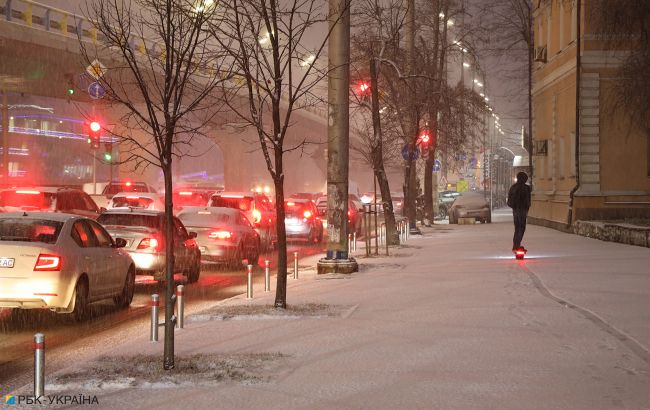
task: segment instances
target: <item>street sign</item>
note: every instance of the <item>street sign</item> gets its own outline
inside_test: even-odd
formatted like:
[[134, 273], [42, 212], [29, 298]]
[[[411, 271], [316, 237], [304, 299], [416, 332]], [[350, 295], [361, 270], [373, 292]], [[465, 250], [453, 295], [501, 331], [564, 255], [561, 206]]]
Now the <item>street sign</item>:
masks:
[[458, 152], [455, 157], [456, 160], [459, 161], [465, 161], [467, 157], [465, 152]]
[[[409, 150], [409, 144], [405, 144], [403, 147], [402, 152], [402, 156], [404, 160], [408, 160]], [[414, 147], [412, 152], [411, 153], [411, 160], [415, 161], [416, 160], [418, 159], [420, 153], [418, 147]]]
[[97, 80], [98, 79], [104, 76], [107, 70], [106, 68], [99, 60], [95, 59], [86, 69], [86, 72], [92, 77]]
[[104, 97], [105, 95], [105, 90], [100, 83], [96, 82], [92, 82], [88, 87], [88, 93], [91, 98], [96, 99], [100, 99]]
[[432, 168], [433, 172], [440, 172], [441, 170], [441, 164], [440, 160], [436, 159]]

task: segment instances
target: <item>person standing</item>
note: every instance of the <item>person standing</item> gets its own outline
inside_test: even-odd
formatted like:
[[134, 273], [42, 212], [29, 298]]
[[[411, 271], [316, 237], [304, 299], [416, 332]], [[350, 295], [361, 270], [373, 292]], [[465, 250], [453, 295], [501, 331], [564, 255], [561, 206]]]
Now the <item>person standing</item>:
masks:
[[513, 246], [512, 250], [515, 251], [520, 248], [526, 227], [527, 214], [531, 204], [531, 187], [526, 184], [528, 177], [525, 172], [518, 172], [516, 179], [517, 179], [516, 183], [511, 186], [508, 193], [507, 204], [509, 207], [513, 209], [513, 216], [515, 229], [513, 239]]

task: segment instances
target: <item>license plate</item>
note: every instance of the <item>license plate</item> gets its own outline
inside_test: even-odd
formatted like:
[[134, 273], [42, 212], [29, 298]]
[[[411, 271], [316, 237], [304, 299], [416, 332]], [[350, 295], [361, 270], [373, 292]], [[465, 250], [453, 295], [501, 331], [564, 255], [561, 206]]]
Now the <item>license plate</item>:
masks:
[[284, 220], [287, 225], [299, 225], [300, 222], [299, 221], [297, 218], [288, 218]]
[[15, 259], [13, 258], [0, 257], [0, 268], [13, 268]]

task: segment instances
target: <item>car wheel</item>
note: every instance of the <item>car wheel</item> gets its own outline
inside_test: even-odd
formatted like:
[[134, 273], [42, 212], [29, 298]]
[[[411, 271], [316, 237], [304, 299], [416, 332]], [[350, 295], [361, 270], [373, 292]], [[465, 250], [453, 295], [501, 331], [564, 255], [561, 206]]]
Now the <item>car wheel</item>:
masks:
[[200, 258], [194, 260], [194, 264], [193, 265], [187, 273], [186, 275], [188, 284], [189, 283], [195, 283], [199, 280], [201, 269], [201, 265]]
[[321, 229], [319, 234], [318, 236], [317, 243], [322, 243], [324, 235], [324, 229]]
[[74, 303], [74, 307], [71, 313], [73, 320], [77, 322], [83, 321], [87, 317], [88, 309], [88, 287], [87, 283], [85, 279], [79, 279], [75, 287], [73, 297]]
[[133, 298], [135, 287], [135, 268], [132, 266], [130, 266], [126, 276], [125, 282], [122, 290], [120, 295], [113, 297], [114, 302], [118, 307], [123, 308], [127, 308], [131, 303]]

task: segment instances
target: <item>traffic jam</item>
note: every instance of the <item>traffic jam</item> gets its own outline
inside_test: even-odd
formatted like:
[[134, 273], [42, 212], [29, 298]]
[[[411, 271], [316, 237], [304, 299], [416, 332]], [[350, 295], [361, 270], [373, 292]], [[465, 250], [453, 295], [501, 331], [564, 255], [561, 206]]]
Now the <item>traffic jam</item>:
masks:
[[[126, 322], [144, 320], [152, 293], [165, 294], [165, 230], [164, 195], [145, 183], [132, 181], [117, 181], [106, 184], [101, 194], [92, 195], [77, 187], [14, 187], [0, 190], [0, 330], [2, 336], [1, 371], [10, 371], [30, 354], [26, 346], [36, 329], [48, 331], [51, 347], [64, 345], [100, 332], [110, 332]], [[220, 300], [241, 293], [246, 283], [246, 265], [250, 264], [262, 272], [268, 260], [272, 268], [277, 262], [277, 245], [275, 204], [269, 193], [253, 190], [246, 192], [227, 191], [220, 187], [192, 187], [175, 188], [173, 196], [174, 283], [185, 285], [186, 304]], [[298, 252], [301, 257], [325, 252], [326, 212], [316, 206], [316, 199], [322, 199], [322, 194], [297, 193], [295, 197], [289, 195], [285, 202], [288, 254]]]

